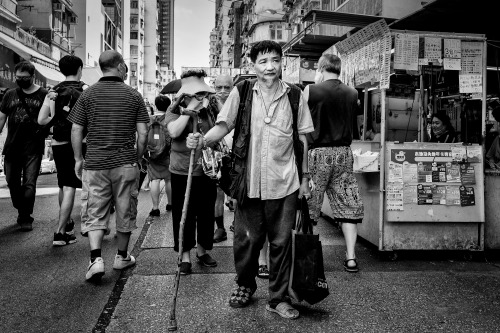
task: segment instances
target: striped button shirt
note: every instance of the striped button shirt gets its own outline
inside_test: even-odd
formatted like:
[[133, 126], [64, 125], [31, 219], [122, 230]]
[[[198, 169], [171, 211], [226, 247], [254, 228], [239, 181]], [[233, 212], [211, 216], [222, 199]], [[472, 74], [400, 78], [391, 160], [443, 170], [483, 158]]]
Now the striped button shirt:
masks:
[[139, 92], [127, 85], [118, 77], [103, 77], [95, 84], [84, 91], [71, 111], [67, 119], [73, 123], [88, 128], [87, 147], [84, 165], [84, 169], [95, 170], [112, 169], [123, 165], [137, 162], [137, 155], [135, 146], [136, 140], [136, 129], [137, 123], [149, 123], [149, 117], [142, 97]]

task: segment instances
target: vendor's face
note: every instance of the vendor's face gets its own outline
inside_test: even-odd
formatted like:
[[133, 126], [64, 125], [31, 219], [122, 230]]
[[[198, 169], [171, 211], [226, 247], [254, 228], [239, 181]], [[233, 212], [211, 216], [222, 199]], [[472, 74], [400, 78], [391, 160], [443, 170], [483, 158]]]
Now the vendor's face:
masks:
[[281, 72], [281, 63], [282, 59], [277, 52], [272, 51], [267, 53], [259, 53], [254, 64], [253, 65], [257, 78], [262, 81], [273, 81], [278, 79]]
[[433, 131], [442, 127], [443, 126], [443, 122], [439, 119], [435, 117], [433, 117], [432, 120], [431, 125], [431, 129], [432, 127]]
[[208, 106], [208, 94], [205, 92], [200, 92], [193, 95], [185, 96], [184, 99], [184, 104], [186, 107], [188, 109], [197, 111], [202, 109], [203, 108]]

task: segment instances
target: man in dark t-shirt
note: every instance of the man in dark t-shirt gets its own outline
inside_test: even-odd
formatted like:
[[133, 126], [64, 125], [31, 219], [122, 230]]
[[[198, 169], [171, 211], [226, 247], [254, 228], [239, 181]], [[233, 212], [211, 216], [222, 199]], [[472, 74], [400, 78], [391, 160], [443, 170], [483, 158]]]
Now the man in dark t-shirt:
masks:
[[15, 78], [19, 88], [9, 90], [5, 95], [0, 105], [0, 133], [7, 121], [8, 132], [3, 151], [6, 179], [10, 192], [13, 205], [19, 212], [17, 222], [23, 231], [31, 231], [33, 220], [32, 215], [35, 200], [36, 186], [45, 145], [45, 136], [37, 122], [37, 118], [47, 92], [45, 89], [34, 83], [35, 66], [27, 61], [22, 61], [15, 66]]

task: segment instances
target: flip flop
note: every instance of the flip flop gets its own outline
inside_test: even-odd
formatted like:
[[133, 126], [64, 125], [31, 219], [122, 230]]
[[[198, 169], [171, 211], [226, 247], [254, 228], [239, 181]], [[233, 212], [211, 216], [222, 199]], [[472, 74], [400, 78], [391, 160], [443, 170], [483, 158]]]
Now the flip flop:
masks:
[[[352, 273], [355, 273], [359, 271], [358, 264], [356, 259], [346, 259], [343, 264], [345, 271]], [[353, 266], [348, 266], [348, 262], [350, 261], [354, 261], [355, 265]]]
[[281, 302], [274, 308], [272, 308], [268, 303], [266, 306], [266, 310], [276, 313], [282, 317], [282, 318], [289, 319], [295, 319], [299, 317], [299, 311], [292, 307], [293, 306], [286, 302]]

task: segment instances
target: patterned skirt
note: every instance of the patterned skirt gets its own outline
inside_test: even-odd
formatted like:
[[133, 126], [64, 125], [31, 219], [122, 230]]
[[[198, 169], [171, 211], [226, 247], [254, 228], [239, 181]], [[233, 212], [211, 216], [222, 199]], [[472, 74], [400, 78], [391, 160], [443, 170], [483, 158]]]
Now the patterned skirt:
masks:
[[312, 191], [312, 196], [309, 204], [311, 219], [318, 221], [323, 203], [325, 191], [327, 194], [334, 218], [339, 222], [356, 223], [361, 223], [364, 215], [364, 209], [362, 200], [359, 193], [358, 184], [353, 172], [353, 157], [351, 147], [326, 147], [313, 149], [308, 152], [308, 158], [309, 170], [315, 187]]

